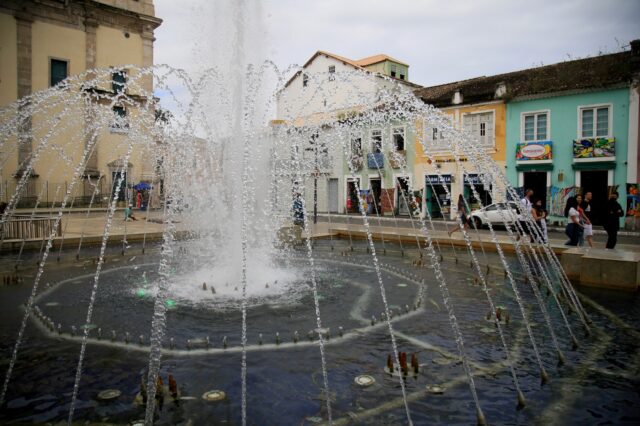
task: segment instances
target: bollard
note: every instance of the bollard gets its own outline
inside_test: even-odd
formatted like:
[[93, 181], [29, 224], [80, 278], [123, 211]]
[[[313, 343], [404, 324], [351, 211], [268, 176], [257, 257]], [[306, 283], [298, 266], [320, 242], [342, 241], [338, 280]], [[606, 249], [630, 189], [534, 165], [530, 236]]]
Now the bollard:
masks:
[[144, 345], [144, 337], [145, 336], [141, 335], [139, 337], [139, 343], [140, 345]]
[[101, 340], [102, 336], [102, 330], [103, 329], [99, 328], [97, 330], [97, 336], [98, 340]]
[[298, 343], [299, 339], [299, 335], [297, 330], [295, 331], [294, 332], [293, 339], [294, 343]]
[[129, 332], [126, 332], [125, 335], [125, 343], [128, 344], [130, 339], [130, 336]]
[[276, 344], [279, 345], [280, 343], [280, 336], [279, 332], [276, 332]]
[[174, 349], [175, 344], [174, 343], [174, 338], [170, 338], [170, 342], [169, 343], [170, 345], [170, 349]]
[[343, 327], [341, 326], [338, 327], [339, 335], [341, 337], [343, 337], [344, 331], [343, 332]]
[[112, 330], [111, 333], [111, 341], [115, 341], [116, 339], [116, 334], [115, 330]]
[[227, 336], [224, 336], [223, 339], [222, 344], [223, 342], [223, 348], [226, 349], [228, 345], [227, 338]]
[[186, 344], [187, 349], [190, 350], [191, 348], [191, 340], [189, 339], [187, 339]]
[[261, 345], [263, 344], [263, 337], [261, 332], [259, 335], [258, 342], [258, 344]]

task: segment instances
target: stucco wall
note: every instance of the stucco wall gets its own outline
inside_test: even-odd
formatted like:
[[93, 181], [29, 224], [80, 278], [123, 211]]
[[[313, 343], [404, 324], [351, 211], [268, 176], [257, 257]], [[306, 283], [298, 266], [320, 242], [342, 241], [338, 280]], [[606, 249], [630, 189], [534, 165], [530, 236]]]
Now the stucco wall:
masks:
[[[552, 153], [553, 159], [553, 169], [551, 173], [551, 184], [555, 186], [566, 187], [575, 186], [575, 173], [572, 166], [573, 162], [573, 140], [578, 139], [579, 107], [606, 104], [612, 105], [612, 135], [616, 141], [615, 153], [616, 157], [616, 165], [613, 175], [614, 179], [613, 184], [619, 186], [618, 190], [621, 194], [620, 201], [624, 206], [626, 176], [626, 166], [628, 147], [629, 106], [629, 88], [611, 90], [546, 98], [512, 102], [507, 105], [507, 175], [512, 185], [518, 186], [518, 172], [516, 168], [515, 156], [517, 143], [521, 141], [521, 118], [523, 113], [544, 110], [549, 110], [550, 131], [548, 137], [553, 143]], [[558, 175], [560, 171], [564, 172], [563, 181], [558, 183]]]

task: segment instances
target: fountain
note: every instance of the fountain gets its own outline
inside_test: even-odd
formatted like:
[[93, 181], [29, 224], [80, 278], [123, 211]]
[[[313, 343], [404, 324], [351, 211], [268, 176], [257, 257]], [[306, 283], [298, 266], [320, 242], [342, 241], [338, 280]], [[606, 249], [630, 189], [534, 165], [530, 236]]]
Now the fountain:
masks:
[[[463, 245], [443, 240], [429, 211], [420, 214], [413, 190], [399, 191], [404, 204], [411, 207], [409, 236], [403, 239], [397, 215], [388, 218], [360, 207], [357, 225], [345, 227], [346, 237], [315, 238], [310, 220], [309, 185], [318, 167], [318, 146], [330, 167], [344, 167], [354, 179], [359, 167], [350, 149], [352, 133], [402, 122], [415, 135], [425, 156], [433, 158], [432, 148], [420, 129], [436, 126], [451, 135], [453, 158], [462, 170], [486, 170], [483, 184], [505, 189], [505, 200], [518, 198], [502, 173], [470, 136], [453, 127], [443, 114], [392, 83], [374, 99], [352, 90], [356, 110], [337, 116], [329, 113], [293, 122], [268, 122], [276, 94], [295, 67], [281, 70], [269, 61], [250, 62], [244, 55], [247, 6], [233, 9], [238, 28], [232, 42], [231, 71], [212, 67], [196, 78], [167, 66], [95, 70], [69, 78], [61, 84], [0, 109], [0, 153], [11, 153], [27, 142], [33, 145], [0, 221], [6, 229], [26, 204], [31, 226], [47, 191], [43, 183], [54, 168], [68, 170], [68, 185], [58, 187], [48, 231], [38, 240], [4, 234], [0, 238], [2, 286], [4, 378], [0, 396], [1, 421], [110, 421], [121, 423], [211, 422], [211, 418], [245, 424], [261, 419], [279, 419], [280, 423], [408, 423], [531, 422], [550, 416], [580, 423], [589, 417], [580, 406], [601, 398], [600, 379], [632, 384], [637, 332], [625, 313], [636, 309], [626, 304], [615, 314], [605, 307], [611, 300], [579, 294], [569, 282], [549, 244], [516, 238], [523, 231], [503, 213], [506, 238], [489, 226], [489, 242], [479, 230], [462, 230]], [[124, 174], [132, 160], [152, 164], [150, 206], [156, 197], [156, 211], [146, 211], [138, 228], [119, 213], [119, 194], [132, 189]], [[112, 190], [102, 194], [86, 171], [95, 152], [108, 150], [115, 155]], [[121, 91], [104, 90], [113, 73], [126, 69], [128, 78]], [[88, 206], [72, 209], [81, 185], [93, 188]], [[93, 205], [106, 196], [98, 233], [86, 221], [94, 220]], [[331, 99], [325, 74], [307, 76], [321, 88], [316, 96]], [[331, 77], [355, 84], [372, 76], [349, 71]], [[125, 104], [137, 112], [128, 117], [114, 116], [112, 107]], [[32, 204], [25, 203], [27, 185], [39, 188]], [[408, 175], [406, 158], [393, 158], [401, 175]], [[83, 223], [79, 236], [66, 231], [72, 221]], [[535, 237], [538, 230], [527, 214], [524, 224]], [[103, 134], [115, 130], [121, 135], [115, 143]], [[386, 238], [381, 227], [393, 227], [396, 236]], [[299, 233], [292, 238], [278, 238], [291, 228]], [[302, 221], [294, 227], [294, 205]], [[144, 89], [152, 78], [154, 93]], [[595, 411], [610, 410], [597, 402]], [[386, 153], [390, 141], [380, 141]], [[169, 394], [173, 405], [162, 404]]]

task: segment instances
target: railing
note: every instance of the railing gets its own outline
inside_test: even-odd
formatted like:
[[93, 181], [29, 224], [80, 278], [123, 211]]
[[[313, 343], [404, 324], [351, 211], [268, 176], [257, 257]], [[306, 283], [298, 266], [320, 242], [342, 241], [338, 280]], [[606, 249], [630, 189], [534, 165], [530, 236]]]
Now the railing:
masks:
[[[55, 222], [55, 218], [51, 217], [32, 217], [29, 215], [11, 216], [6, 223], [0, 224], [0, 235], [4, 235], [4, 239], [41, 239], [51, 235]], [[56, 236], [61, 236], [61, 229], [59, 225], [56, 231]]]

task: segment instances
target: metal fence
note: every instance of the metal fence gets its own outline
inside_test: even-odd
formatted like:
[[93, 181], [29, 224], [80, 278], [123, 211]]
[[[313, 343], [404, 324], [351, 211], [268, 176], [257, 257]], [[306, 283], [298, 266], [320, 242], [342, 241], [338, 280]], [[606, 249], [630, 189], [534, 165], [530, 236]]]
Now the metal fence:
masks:
[[[47, 181], [41, 182], [30, 180], [25, 183], [21, 191], [16, 207], [19, 208], [32, 208], [36, 206], [43, 208], [60, 206], [69, 187], [70, 182], [53, 182]], [[99, 207], [104, 207], [108, 205], [109, 191], [109, 186], [102, 178], [101, 180], [92, 182], [84, 180], [77, 182], [72, 191], [71, 196], [67, 203], [67, 207], [85, 207], [89, 205], [94, 191], [96, 192], [93, 201], [92, 206]], [[8, 202], [16, 192], [18, 185], [18, 180], [7, 180], [0, 183], [0, 202]]]
[[[54, 228], [55, 218], [38, 216], [32, 218], [30, 215], [18, 215], [10, 217], [7, 222], [0, 224], [0, 234], [5, 239], [42, 239], [50, 236]], [[61, 236], [61, 230], [59, 226], [56, 231], [56, 236]]]

